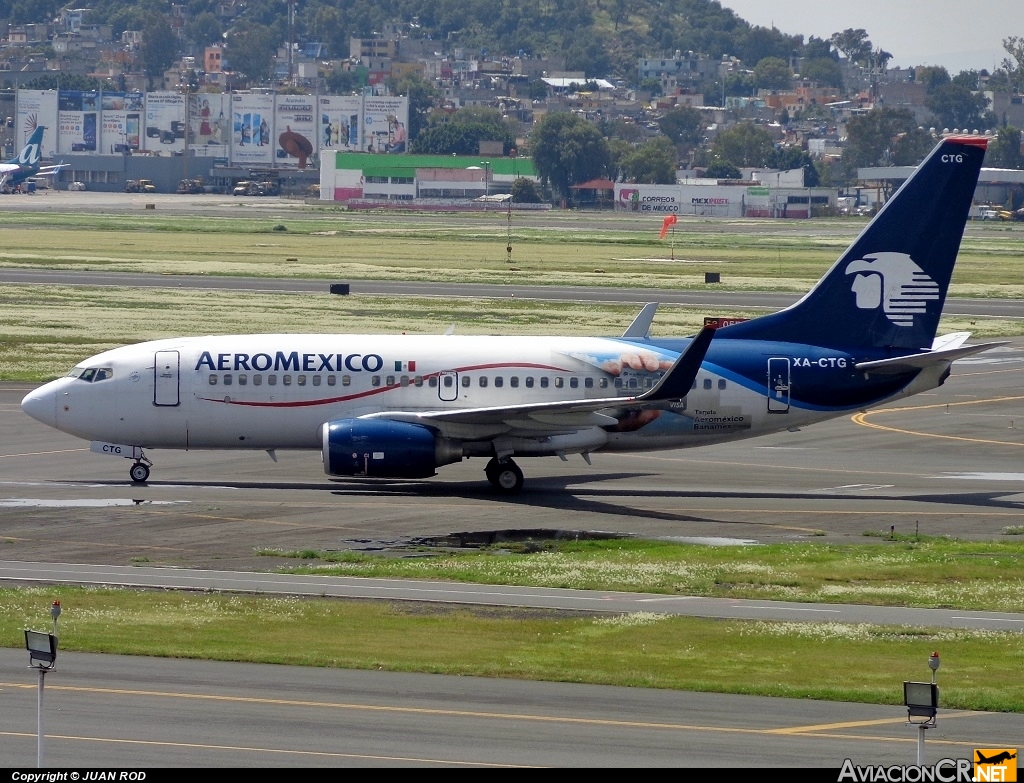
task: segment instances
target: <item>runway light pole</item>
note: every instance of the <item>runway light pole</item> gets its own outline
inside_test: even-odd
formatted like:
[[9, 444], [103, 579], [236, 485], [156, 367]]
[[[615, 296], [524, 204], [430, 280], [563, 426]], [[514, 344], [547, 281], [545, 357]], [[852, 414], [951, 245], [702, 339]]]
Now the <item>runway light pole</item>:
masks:
[[[43, 768], [45, 752], [44, 697], [45, 674], [54, 668], [57, 651], [57, 638], [55, 634], [24, 629], [26, 648], [29, 654], [29, 667], [36, 669], [38, 676], [37, 705], [37, 768]], [[55, 602], [54, 607], [50, 610], [56, 627], [56, 618], [60, 612], [59, 602]]]

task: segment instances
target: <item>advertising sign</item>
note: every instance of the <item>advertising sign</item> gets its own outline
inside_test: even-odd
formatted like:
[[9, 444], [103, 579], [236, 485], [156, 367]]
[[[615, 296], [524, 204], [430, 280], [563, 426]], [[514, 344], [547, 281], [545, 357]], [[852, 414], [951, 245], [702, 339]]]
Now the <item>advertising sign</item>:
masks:
[[402, 153], [407, 151], [408, 97], [387, 97], [363, 96], [363, 126], [361, 142], [362, 151], [376, 153]]
[[232, 125], [232, 135], [231, 160], [232, 164], [256, 164], [269, 165], [273, 163], [273, 116], [274, 96], [258, 95], [236, 95], [231, 95]]
[[40, 153], [43, 158], [51, 158], [57, 153], [58, 139], [58, 95], [56, 90], [37, 91], [31, 90], [19, 90], [17, 97], [17, 109], [15, 143], [15, 154], [17, 154], [26, 143], [38, 125], [45, 126]]
[[359, 135], [361, 126], [362, 104], [362, 96], [320, 96], [318, 113], [319, 133], [319, 147], [321, 151], [333, 150], [340, 151], [356, 151], [361, 149]]
[[175, 91], [147, 92], [145, 102], [145, 112], [143, 150], [166, 153], [183, 152], [185, 135], [184, 120], [184, 96]]
[[58, 97], [58, 153], [83, 152], [97, 152], [99, 139], [99, 93], [95, 91], [68, 91], [60, 90]]
[[311, 163], [310, 159], [316, 151], [315, 96], [307, 95], [277, 95], [275, 103], [275, 164], [293, 166], [304, 169]]
[[221, 94], [212, 94], [203, 93], [190, 96], [189, 113], [189, 137], [190, 155], [200, 156], [227, 157], [230, 141], [229, 117], [231, 112], [229, 96]]
[[101, 125], [100, 152], [107, 154], [127, 153], [140, 150], [140, 129], [143, 110], [143, 95], [140, 91], [128, 93], [101, 93]]

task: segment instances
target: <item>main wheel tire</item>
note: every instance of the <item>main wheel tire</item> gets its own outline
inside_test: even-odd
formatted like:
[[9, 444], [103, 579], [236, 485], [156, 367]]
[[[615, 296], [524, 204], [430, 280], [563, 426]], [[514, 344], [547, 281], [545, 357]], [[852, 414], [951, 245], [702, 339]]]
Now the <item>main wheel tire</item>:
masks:
[[150, 470], [148, 466], [143, 463], [134, 463], [130, 469], [130, 477], [133, 482], [138, 483], [142, 483], [146, 482], [150, 474]]
[[516, 463], [511, 460], [507, 460], [503, 462], [499, 462], [492, 483], [497, 490], [503, 494], [516, 494], [521, 491], [524, 483], [524, 477], [522, 472]]

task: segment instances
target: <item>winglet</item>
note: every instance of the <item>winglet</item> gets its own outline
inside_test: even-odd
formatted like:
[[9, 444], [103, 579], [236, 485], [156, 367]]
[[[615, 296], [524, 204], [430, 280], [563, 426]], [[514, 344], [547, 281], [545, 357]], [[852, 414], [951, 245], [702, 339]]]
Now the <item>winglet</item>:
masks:
[[636, 402], [648, 402], [683, 398], [687, 395], [700, 369], [715, 334], [715, 329], [711, 327], [704, 327], [693, 340], [655, 387], [648, 392], [636, 398]]
[[658, 307], [659, 303], [655, 302], [646, 304], [623, 334], [621, 338], [628, 339], [645, 339], [649, 337], [650, 329]]

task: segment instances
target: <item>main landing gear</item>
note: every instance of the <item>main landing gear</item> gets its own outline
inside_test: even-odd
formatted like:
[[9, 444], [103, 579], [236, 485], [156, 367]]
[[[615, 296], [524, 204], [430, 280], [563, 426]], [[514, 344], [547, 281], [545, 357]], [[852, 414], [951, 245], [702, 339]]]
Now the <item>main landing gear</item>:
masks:
[[140, 448], [137, 452], [136, 462], [130, 467], [129, 474], [132, 481], [137, 484], [145, 483], [148, 479], [150, 475], [150, 468], [153, 463], [144, 454]]
[[523, 473], [516, 463], [510, 458], [498, 458], [494, 457], [488, 462], [485, 468], [485, 475], [493, 487], [500, 493], [510, 495], [519, 493], [522, 489], [524, 481]]

